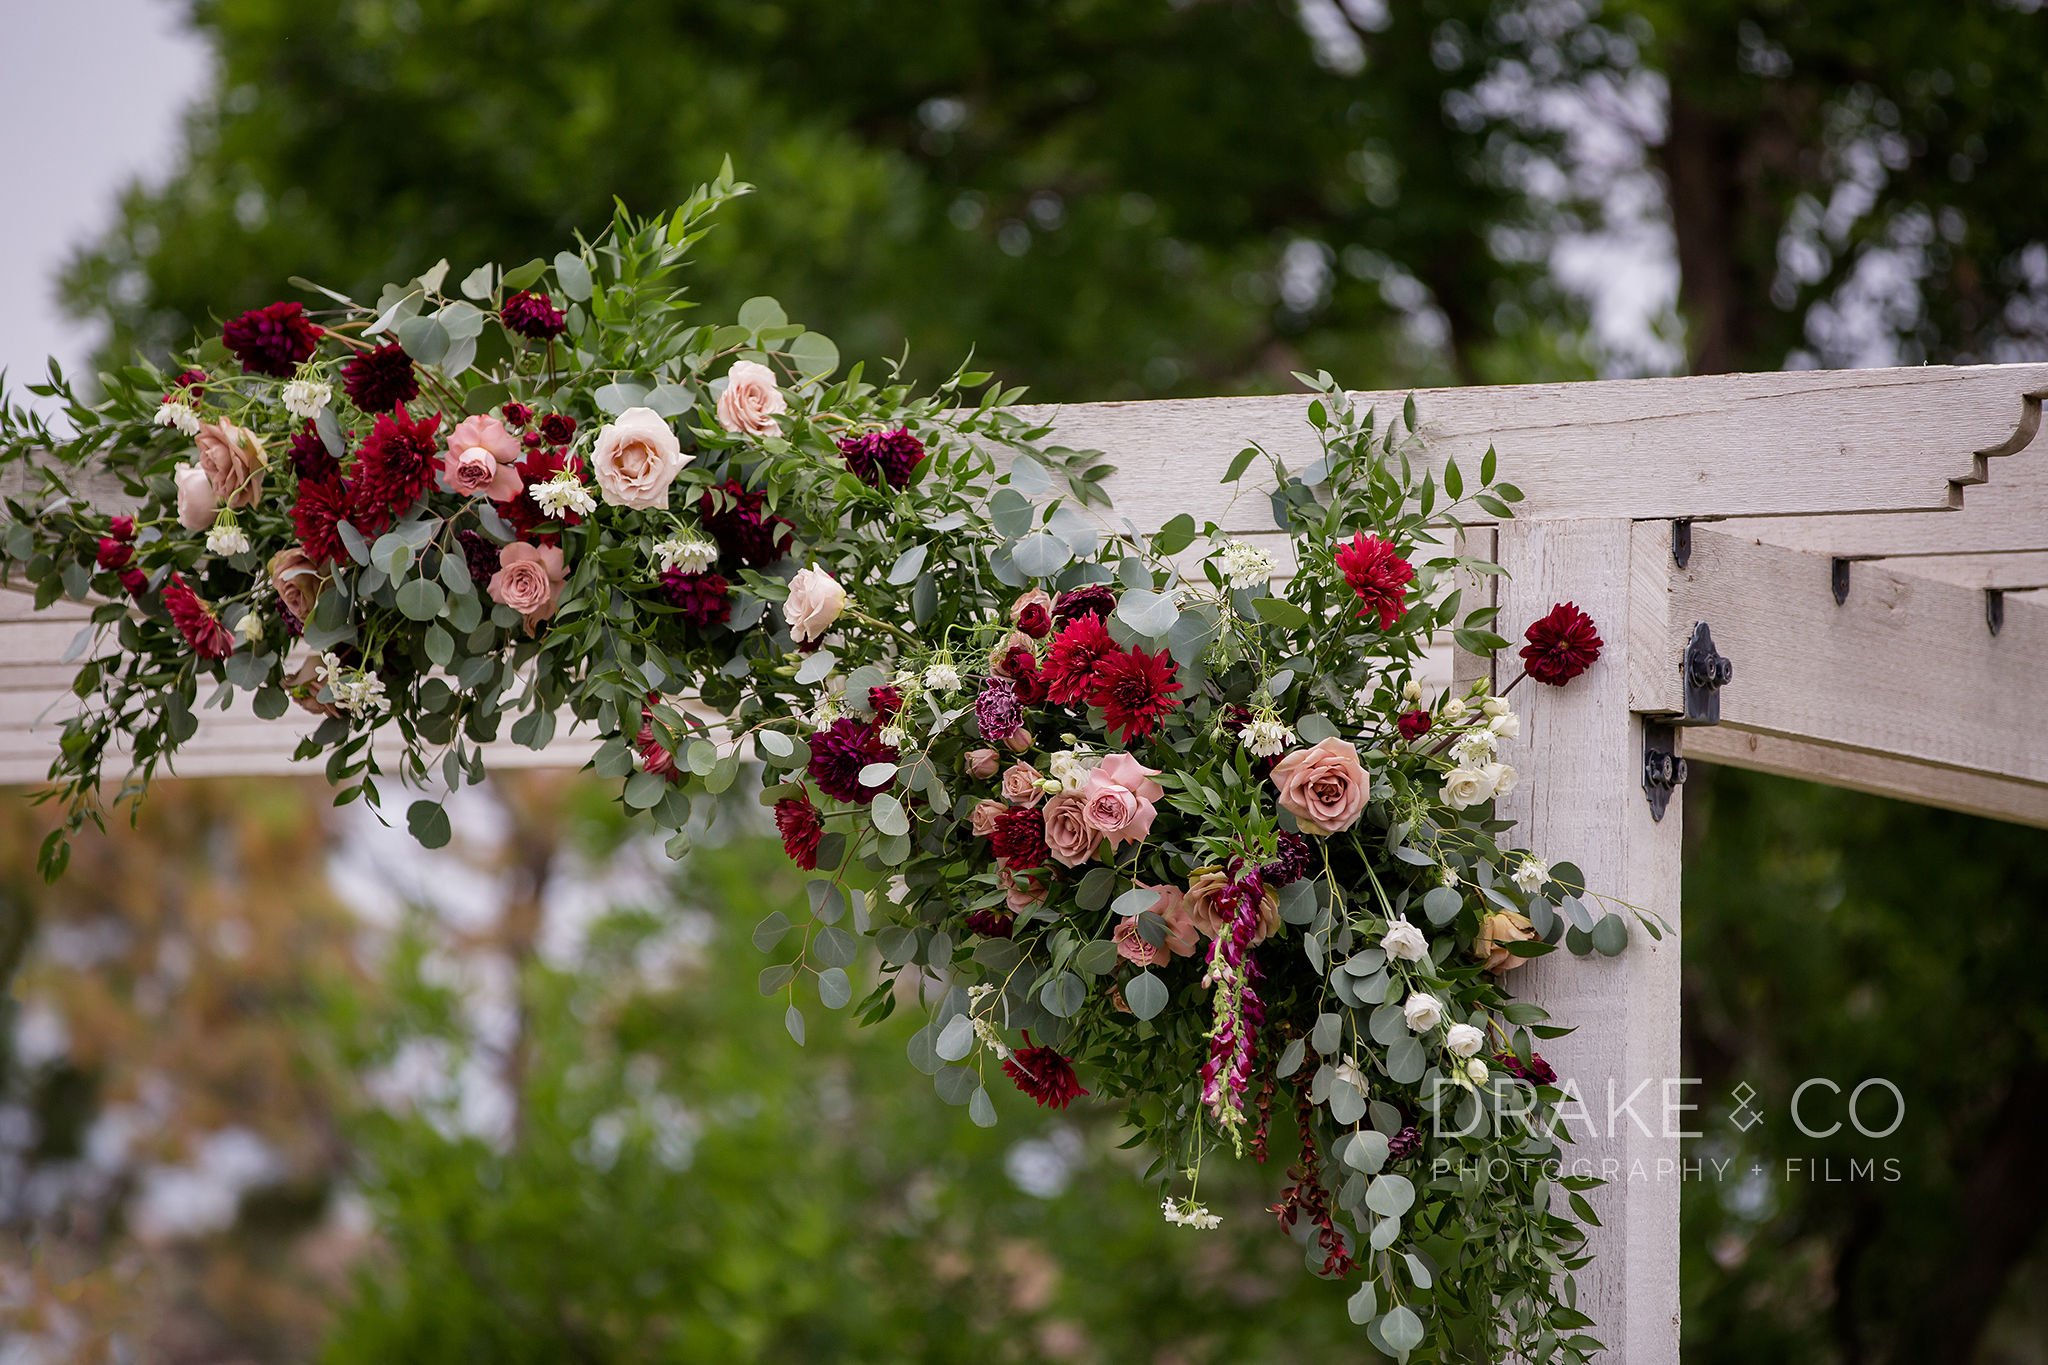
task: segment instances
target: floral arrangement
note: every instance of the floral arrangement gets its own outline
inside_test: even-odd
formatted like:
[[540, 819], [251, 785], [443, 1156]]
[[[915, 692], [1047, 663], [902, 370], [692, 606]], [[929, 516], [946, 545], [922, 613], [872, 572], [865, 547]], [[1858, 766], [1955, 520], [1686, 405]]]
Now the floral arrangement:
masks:
[[[1213, 1227], [1198, 1186], [1211, 1160], [1294, 1155], [1272, 1210], [1317, 1275], [1342, 1282], [1372, 1345], [1396, 1358], [1579, 1360], [1596, 1347], [1574, 1305], [1589, 1181], [1556, 1176], [1562, 1090], [1535, 1045], [1563, 1030], [1503, 987], [1513, 968], [1555, 948], [1618, 953], [1629, 933], [1621, 914], [1594, 911], [1578, 870], [1514, 847], [1494, 804], [1517, 780], [1498, 748], [1519, 726], [1505, 690], [1425, 691], [1416, 669], [1433, 632], [1481, 654], [1506, 648], [1490, 607], [1463, 608], [1457, 577], [1499, 571], [1452, 551], [1461, 515], [1507, 518], [1520, 494], [1494, 468], [1417, 475], [1413, 409], [1384, 424], [1315, 376], [1319, 460], [1297, 472], [1246, 449], [1225, 482], [1263, 462], [1295, 571], [1283, 581], [1273, 543], [1231, 537], [1182, 515], [1148, 536], [1107, 524], [1100, 457], [1046, 445], [986, 375], [961, 371], [928, 395], [866, 373], [761, 297], [723, 324], [699, 319], [677, 278], [717, 206], [744, 190], [727, 171], [668, 217], [618, 217], [601, 239], [513, 269], [479, 266], [450, 293], [446, 262], [364, 304], [326, 290], [237, 316], [170, 373], [142, 363], [103, 376], [90, 402], [56, 372], [33, 392], [59, 400], [71, 433], [12, 403], [0, 415], [0, 460], [22, 472], [0, 538], [10, 578], [94, 606], [52, 780], [69, 818], [43, 849], [52, 876], [80, 822], [101, 820], [102, 771], [120, 753], [132, 800], [196, 729], [198, 709], [243, 693], [265, 718], [298, 706], [323, 717], [302, 746], [349, 800], [382, 807], [394, 762], [414, 835], [431, 847], [451, 838], [446, 793], [483, 778], [481, 746], [500, 737], [541, 748], [566, 719], [599, 739], [593, 763], [684, 852], [753, 754], [788, 857], [816, 874], [801, 923], [776, 913], [753, 934], [798, 1043], [808, 1002], [876, 1021], [905, 1006], [925, 1011], [909, 1060], [978, 1125], [996, 1122], [989, 1087], [1010, 1084], [1051, 1108], [1089, 1094], [1119, 1103], [1174, 1224]], [[1525, 677], [1562, 687], [1600, 657], [1597, 625], [1567, 602], [1526, 630]], [[87, 503], [86, 473], [116, 479], [131, 513], [111, 516]]]

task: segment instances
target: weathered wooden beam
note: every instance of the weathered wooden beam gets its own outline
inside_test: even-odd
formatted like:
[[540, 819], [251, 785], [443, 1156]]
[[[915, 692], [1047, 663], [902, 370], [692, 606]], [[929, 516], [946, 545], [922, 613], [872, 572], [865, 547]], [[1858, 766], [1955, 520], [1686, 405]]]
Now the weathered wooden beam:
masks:
[[1855, 559], [1910, 556], [1939, 556], [2048, 550], [2048, 461], [2037, 451], [1998, 464], [1989, 483], [1966, 490], [1962, 507], [1952, 511], [1891, 514], [1733, 518], [1715, 522], [1711, 529], [1810, 552]]
[[2015, 781], [2001, 777], [1915, 763], [1904, 759], [1718, 726], [1683, 730], [1684, 755], [1689, 763], [1714, 763], [1858, 791], [1983, 817], [2048, 828], [2048, 785]]
[[1888, 558], [1863, 561], [1910, 576], [1930, 578], [1980, 590], [2027, 591], [2048, 588], [2048, 550], [1959, 555], [1938, 555]]

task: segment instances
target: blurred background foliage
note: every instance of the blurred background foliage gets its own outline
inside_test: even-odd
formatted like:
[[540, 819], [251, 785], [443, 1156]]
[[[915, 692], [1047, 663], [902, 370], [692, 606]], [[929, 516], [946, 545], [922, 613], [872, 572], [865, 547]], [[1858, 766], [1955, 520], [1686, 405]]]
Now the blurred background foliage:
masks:
[[[677, 201], [727, 153], [761, 190], [712, 238], [696, 284], [707, 303], [771, 292], [858, 356], [898, 351], [929, 377], [968, 350], [1052, 401], [1280, 390], [1304, 366], [1371, 387], [1793, 366], [2038, 359], [2048, 352], [2048, 31], [2035, 0], [1187, 0], [1065, 0], [949, 5], [487, 0], [198, 0], [189, 10], [219, 63], [177, 166], [131, 192], [63, 280], [74, 310], [107, 323], [109, 351], [166, 350], [209, 320], [290, 293], [289, 274], [364, 293], [433, 262], [521, 261], [607, 220], [612, 195], [643, 211]], [[1355, 1358], [1336, 1298], [1301, 1278], [1248, 1181], [1209, 1240], [1164, 1227], [1098, 1117], [1015, 1113], [985, 1134], [934, 1103], [889, 1029], [855, 1040], [817, 1022], [800, 1054], [754, 995], [746, 926], [781, 895], [760, 845], [738, 840], [669, 870], [632, 851], [599, 795], [557, 778], [500, 783], [465, 878], [379, 880], [402, 855], [298, 785], [182, 784], [50, 890], [31, 884], [35, 814], [9, 805], [1, 851], [12, 926], [34, 921], [0, 1113], [0, 1218], [24, 1254], [1, 1292], [37, 1336], [91, 1359], [119, 1332], [154, 1359], [1206, 1359]], [[2048, 1361], [2048, 1186], [2029, 1170], [2048, 1092], [2048, 1018], [2029, 951], [2045, 898], [2039, 834], [1744, 774], [1707, 773], [1687, 791], [1686, 1042], [1710, 1129], [1689, 1154], [1731, 1164], [1687, 1191], [1687, 1359], [2006, 1364]], [[1907, 1094], [1906, 1124], [1883, 1144], [1795, 1141], [1785, 1107], [1799, 1078], [1891, 1076]], [[1739, 1132], [1722, 1097], [1741, 1080], [1761, 1091], [1766, 1123]], [[1899, 1160], [1896, 1183], [1847, 1178], [1855, 1158]]]

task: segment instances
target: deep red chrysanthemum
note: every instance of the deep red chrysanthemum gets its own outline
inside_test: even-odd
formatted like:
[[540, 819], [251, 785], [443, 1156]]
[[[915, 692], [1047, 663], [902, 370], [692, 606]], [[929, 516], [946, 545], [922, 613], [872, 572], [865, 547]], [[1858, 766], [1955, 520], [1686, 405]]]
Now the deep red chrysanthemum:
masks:
[[96, 564], [101, 570], [116, 571], [126, 567], [132, 560], [134, 552], [133, 546], [125, 540], [113, 536], [99, 537], [96, 549]]
[[1425, 735], [1430, 729], [1433, 723], [1433, 719], [1429, 712], [1419, 709], [1414, 709], [1403, 713], [1397, 719], [1397, 725], [1402, 736], [1411, 742]]
[[319, 481], [337, 478], [339, 473], [339, 461], [328, 450], [313, 421], [308, 421], [290, 437], [289, 454], [297, 478], [301, 481]]
[[349, 514], [349, 498], [346, 486], [338, 479], [302, 481], [298, 485], [297, 498], [291, 510], [291, 517], [302, 548], [317, 565], [338, 562], [346, 556], [346, 548], [339, 535], [339, 524]]
[[539, 430], [540, 434], [547, 443], [557, 447], [566, 446], [574, 437], [577, 427], [577, 422], [573, 417], [562, 413], [549, 413], [541, 419]]
[[700, 500], [700, 519], [706, 532], [719, 544], [722, 557], [731, 565], [760, 568], [770, 566], [786, 554], [793, 540], [793, 526], [785, 518], [763, 514], [766, 492], [745, 490], [737, 481], [728, 480], [717, 489], [707, 489]]
[[987, 938], [1007, 939], [1013, 936], [1016, 915], [1007, 911], [990, 908], [984, 908], [969, 912], [964, 918], [965, 927], [972, 932]]
[[473, 582], [479, 586], [486, 585], [501, 567], [499, 547], [478, 531], [466, 529], [457, 532], [457, 540], [463, 552], [466, 566]]
[[886, 720], [893, 718], [903, 707], [903, 697], [901, 691], [893, 685], [885, 684], [869, 688], [869, 703], [879, 719]]
[[824, 831], [822, 815], [806, 796], [779, 799], [774, 806], [774, 819], [787, 856], [803, 870], [816, 870], [819, 845]]
[[1057, 704], [1065, 706], [1081, 703], [1093, 689], [1097, 668], [1105, 657], [1118, 651], [1101, 617], [1089, 612], [1073, 617], [1053, 640], [1041, 672], [1048, 696]]
[[244, 371], [288, 379], [315, 352], [322, 330], [308, 319], [300, 302], [278, 302], [247, 312], [225, 324], [222, 337], [228, 349], [240, 360]]
[[1104, 619], [1114, 611], [1117, 599], [1112, 589], [1103, 584], [1085, 584], [1061, 593], [1056, 600], [1052, 613], [1054, 621], [1067, 621], [1088, 613]]
[[1555, 686], [1563, 686], [1582, 674], [1599, 658], [1604, 644], [1591, 617], [1571, 602], [1556, 603], [1549, 613], [1532, 624], [1525, 633], [1526, 644], [1519, 652], [1528, 675], [1539, 682]]
[[1398, 554], [1391, 543], [1361, 532], [1336, 550], [1336, 564], [1361, 603], [1359, 618], [1376, 617], [1380, 630], [1390, 630], [1407, 612], [1406, 587], [1416, 577], [1412, 565]]
[[371, 433], [358, 453], [350, 483], [351, 520], [366, 533], [379, 532], [433, 487], [439, 467], [439, 451], [436, 437], [441, 419], [439, 414], [415, 419], [401, 407], [377, 418]]
[[357, 409], [367, 415], [379, 416], [418, 397], [419, 386], [413, 362], [399, 344], [392, 342], [369, 351], [356, 353], [342, 366], [341, 375], [344, 392]]
[[1043, 817], [1039, 809], [1018, 807], [1006, 810], [996, 816], [990, 837], [992, 850], [1000, 861], [1015, 873], [1047, 866], [1051, 853], [1045, 840]]
[[1127, 745], [1147, 737], [1156, 727], [1159, 718], [1180, 705], [1171, 694], [1181, 690], [1174, 661], [1165, 649], [1152, 654], [1138, 646], [1127, 651], [1107, 656], [1096, 671], [1094, 686], [1089, 695], [1089, 704], [1103, 708], [1106, 731], [1122, 731], [1122, 739]]
[[665, 570], [660, 576], [661, 587], [666, 598], [692, 626], [703, 629], [715, 624], [723, 624], [730, 619], [732, 604], [727, 580], [716, 572], [688, 573], [678, 570]]
[[566, 330], [566, 314], [553, 306], [550, 296], [545, 293], [520, 290], [508, 297], [501, 309], [501, 318], [508, 330], [533, 340], [549, 340]]
[[881, 742], [875, 727], [868, 722], [848, 717], [839, 720], [810, 738], [811, 756], [808, 767], [809, 775], [823, 793], [841, 801], [867, 805], [887, 787], [887, 782], [871, 787], [860, 784], [859, 774], [868, 764], [896, 762], [898, 750]]
[[927, 453], [922, 443], [906, 429], [901, 428], [891, 431], [875, 432], [839, 440], [838, 444], [847, 465], [858, 478], [872, 486], [884, 480], [891, 488], [900, 489], [908, 486]]
[[[1065, 1109], [1075, 1097], [1090, 1093], [1080, 1085], [1071, 1060], [1050, 1047], [1028, 1046], [1016, 1051], [1003, 1065], [1003, 1069], [1021, 1091], [1032, 1097], [1042, 1108]], [[1028, 1030], [1023, 1036], [1029, 1044]]]
[[184, 581], [180, 574], [172, 573], [161, 592], [162, 599], [176, 627], [193, 651], [205, 659], [226, 659], [233, 649], [233, 636]]

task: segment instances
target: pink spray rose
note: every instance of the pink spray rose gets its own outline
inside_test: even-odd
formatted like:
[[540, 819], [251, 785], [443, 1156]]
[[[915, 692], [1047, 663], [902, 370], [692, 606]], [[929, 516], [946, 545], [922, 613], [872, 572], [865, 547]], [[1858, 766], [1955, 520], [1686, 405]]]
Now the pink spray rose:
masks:
[[986, 838], [992, 835], [996, 827], [997, 818], [1007, 809], [1002, 802], [985, 799], [975, 805], [970, 812], [970, 827], [976, 836]]
[[1001, 785], [1001, 792], [1004, 799], [1014, 805], [1028, 807], [1037, 805], [1044, 795], [1040, 774], [1030, 763], [1020, 761], [1013, 764], [1004, 772]]
[[534, 634], [539, 623], [553, 615], [566, 574], [562, 549], [555, 546], [539, 546], [521, 542], [505, 546], [500, 553], [500, 569], [489, 581], [488, 592], [494, 601], [512, 608], [522, 616], [528, 635]]
[[524, 482], [515, 466], [523, 454], [519, 441], [496, 417], [485, 414], [468, 417], [450, 432], [441, 467], [442, 488], [461, 496], [485, 496], [500, 503], [518, 497]]
[[999, 886], [1003, 889], [1007, 908], [1013, 913], [1020, 913], [1027, 908], [1044, 902], [1047, 896], [1046, 883], [1036, 875], [1027, 874], [1020, 879], [1008, 866], [999, 866], [997, 877]]
[[790, 581], [788, 597], [783, 608], [783, 615], [790, 628], [793, 640], [799, 644], [807, 644], [822, 638], [847, 605], [847, 593], [830, 573], [815, 567], [809, 567], [798, 571]]
[[1163, 964], [1171, 956], [1165, 947], [1156, 947], [1145, 941], [1139, 930], [1138, 921], [1134, 917], [1121, 920], [1113, 930], [1112, 938], [1119, 956], [1141, 968], [1148, 968]]
[[1296, 749], [1279, 760], [1271, 774], [1279, 806], [1293, 815], [1303, 833], [1327, 836], [1348, 829], [1361, 815], [1369, 795], [1369, 779], [1352, 744], [1331, 736], [1306, 749]]
[[219, 498], [208, 475], [198, 465], [182, 464], [176, 467], [173, 476], [176, 489], [177, 520], [186, 530], [204, 530], [212, 526], [219, 511]]
[[967, 753], [965, 757], [965, 770], [970, 777], [979, 780], [985, 780], [995, 775], [1001, 758], [993, 748], [978, 748]]
[[1077, 794], [1062, 793], [1048, 802], [1044, 810], [1044, 832], [1046, 843], [1053, 857], [1066, 866], [1073, 867], [1088, 861], [1093, 857], [1101, 835], [1086, 821], [1084, 800]]
[[666, 419], [647, 407], [630, 407], [600, 429], [592, 450], [591, 463], [605, 503], [635, 509], [666, 508], [669, 504], [671, 483], [690, 461]]
[[780, 436], [780, 428], [775, 416], [787, 410], [786, 400], [778, 389], [774, 373], [764, 365], [752, 361], [740, 360], [735, 362], [728, 373], [727, 384], [717, 399], [716, 412], [720, 425], [730, 432], [758, 437]]
[[1112, 847], [1148, 837], [1156, 815], [1156, 801], [1163, 797], [1163, 788], [1151, 779], [1159, 770], [1149, 769], [1125, 752], [1104, 757], [1084, 780], [1079, 794], [1084, 804], [1084, 816], [1091, 828], [1110, 841]]

